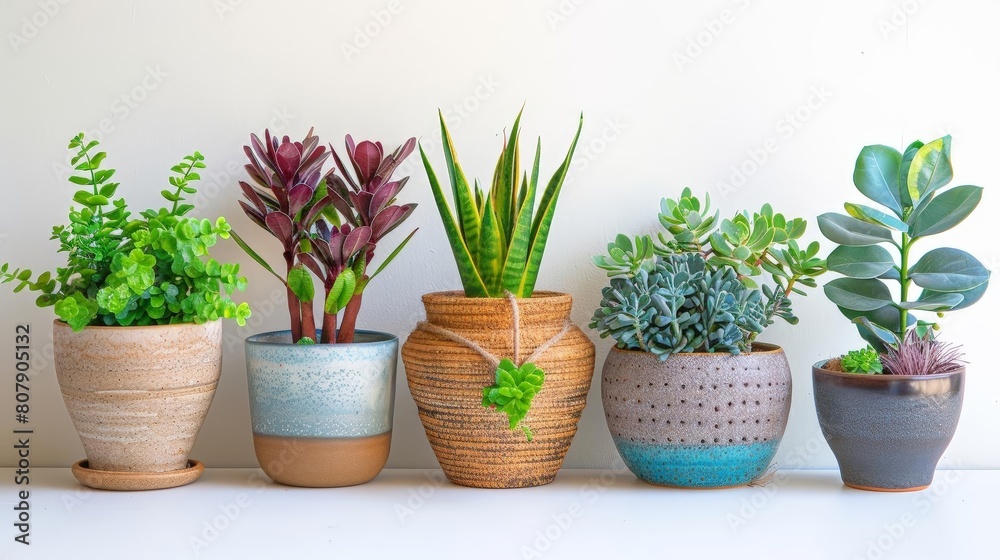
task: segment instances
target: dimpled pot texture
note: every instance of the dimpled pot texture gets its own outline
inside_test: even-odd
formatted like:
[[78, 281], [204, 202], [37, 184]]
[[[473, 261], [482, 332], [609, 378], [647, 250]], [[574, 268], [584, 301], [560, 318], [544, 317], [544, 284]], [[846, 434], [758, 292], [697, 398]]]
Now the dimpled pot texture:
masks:
[[[534, 431], [534, 440], [529, 442], [522, 431], [510, 429], [506, 415], [482, 406], [482, 389], [495, 383], [495, 369], [479, 354], [463, 345], [419, 328], [411, 334], [402, 349], [408, 384], [432, 448], [446, 476], [455, 484], [485, 488], [509, 488], [535, 486], [551, 483], [557, 473], [575, 434], [591, 383], [594, 367], [594, 346], [578, 327], [572, 326], [568, 332], [534, 362], [545, 371], [544, 382], [524, 422]], [[466, 298], [462, 292], [440, 292], [423, 295], [428, 322], [470, 339], [498, 358], [513, 357], [513, 318], [510, 300], [503, 298]], [[561, 331], [570, 317], [572, 298], [569, 294], [535, 291], [533, 298], [517, 299], [520, 318], [520, 358], [524, 359]]]
[[391, 334], [357, 330], [354, 343], [302, 345], [291, 344], [289, 330], [250, 336], [245, 343], [254, 448], [259, 465], [272, 480], [286, 485], [305, 487], [341, 487], [365, 483], [376, 477], [386, 463], [390, 450], [398, 343], [398, 338]]
[[924, 376], [867, 375], [835, 372], [823, 369], [824, 361], [813, 366], [814, 394], [818, 418], [823, 433], [838, 461], [844, 485], [858, 489], [882, 491], [912, 491], [924, 489], [932, 483], [936, 465], [953, 437], [959, 420], [964, 396], [965, 368], [950, 373]]
[[676, 354], [663, 361], [650, 353], [612, 348], [605, 362], [602, 374], [602, 396], [608, 427], [624, 462], [639, 479], [652, 484], [688, 488], [720, 488], [746, 485], [760, 477], [773, 459], [787, 423], [791, 396], [791, 373], [784, 351], [778, 346], [754, 343], [753, 352], [734, 356], [727, 353], [698, 353]]
[[53, 327], [54, 350], [56, 374], [65, 404], [82, 441], [90, 470], [161, 473], [188, 468], [188, 455], [211, 405], [221, 372], [222, 354], [222, 322], [133, 327], [87, 327], [75, 333], [67, 324], [57, 320]]

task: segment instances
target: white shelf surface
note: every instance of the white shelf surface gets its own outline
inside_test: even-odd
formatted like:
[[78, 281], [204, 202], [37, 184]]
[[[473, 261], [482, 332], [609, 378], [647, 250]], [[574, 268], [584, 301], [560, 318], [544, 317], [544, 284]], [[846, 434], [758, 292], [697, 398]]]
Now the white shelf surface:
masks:
[[938, 471], [933, 487], [921, 492], [892, 494], [857, 491], [842, 486], [837, 471], [778, 471], [767, 486], [719, 490], [678, 490], [645, 485], [625, 470], [564, 470], [549, 486], [511, 490], [470, 489], [449, 484], [438, 470], [385, 470], [370, 484], [341, 489], [302, 489], [273, 484], [257, 469], [208, 469], [195, 484], [168, 490], [124, 493], [90, 490], [78, 485], [68, 469], [31, 469], [30, 484], [30, 547], [13, 542], [16, 492], [27, 487], [14, 485], [14, 469], [0, 469], [0, 525], [5, 526], [0, 558], [20, 559], [91, 558], [113, 559], [254, 558], [423, 558], [488, 559], [563, 558], [578, 560], [597, 558], [869, 559], [874, 560], [939, 558], [962, 559], [995, 558], [996, 507], [1000, 504], [1000, 471]]

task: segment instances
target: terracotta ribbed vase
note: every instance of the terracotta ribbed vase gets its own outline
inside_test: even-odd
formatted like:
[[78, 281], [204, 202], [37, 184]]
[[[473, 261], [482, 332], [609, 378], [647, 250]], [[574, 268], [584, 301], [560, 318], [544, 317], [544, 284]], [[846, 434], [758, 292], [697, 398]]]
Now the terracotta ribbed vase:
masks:
[[[535, 437], [529, 442], [523, 432], [510, 430], [506, 415], [482, 406], [482, 389], [495, 381], [495, 368], [477, 352], [446, 337], [419, 328], [410, 335], [402, 350], [408, 384], [430, 443], [445, 474], [451, 482], [461, 485], [486, 488], [510, 488], [544, 485], [554, 480], [574, 436], [592, 380], [595, 354], [594, 346], [578, 327], [572, 326], [559, 340], [533, 361], [546, 372], [543, 387], [535, 397], [525, 422], [532, 428]], [[513, 314], [510, 300], [502, 298], [466, 298], [462, 292], [438, 292], [422, 296], [428, 323], [471, 340], [498, 358], [510, 358], [513, 353]], [[562, 331], [570, 317], [572, 298], [568, 294], [535, 291], [533, 298], [517, 299], [520, 321], [520, 356], [522, 360]]]
[[[145, 489], [178, 486], [177, 471], [190, 470], [181, 483], [192, 482], [200, 472], [189, 460], [188, 456], [212, 402], [221, 372], [222, 352], [222, 322], [135, 327], [88, 327], [76, 333], [64, 322], [54, 321], [53, 334], [56, 375], [64, 401], [87, 455], [86, 469], [104, 472], [100, 487], [110, 489], [137, 489], [128, 473], [151, 473], [141, 486]], [[110, 473], [122, 473], [122, 487], [116, 488]]]

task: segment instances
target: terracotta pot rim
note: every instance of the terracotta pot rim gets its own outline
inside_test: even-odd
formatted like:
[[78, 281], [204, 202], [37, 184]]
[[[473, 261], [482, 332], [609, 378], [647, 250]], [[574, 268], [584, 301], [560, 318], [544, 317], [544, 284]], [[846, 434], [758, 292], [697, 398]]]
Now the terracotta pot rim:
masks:
[[[708, 352], [702, 351], [676, 354], [686, 356], [703, 356], [707, 357], [724, 356], [731, 356], [735, 358], [748, 357], [755, 355], [764, 355], [784, 353], [783, 347], [775, 344], [758, 342], [752, 343], [752, 351], [747, 353], [743, 353], [736, 355], [731, 355], [725, 352]], [[634, 349], [622, 349], [614, 345], [610, 351], [615, 352], [629, 354], [648, 354], [653, 357], [653, 354], [645, 351]]]
[[368, 330], [360, 329], [356, 330], [356, 334], [370, 335], [379, 338], [375, 340], [360, 342], [325, 344], [303, 345], [286, 342], [274, 342], [261, 340], [268, 337], [278, 337], [288, 335], [290, 339], [291, 330], [285, 329], [284, 330], [270, 331], [249, 336], [245, 340], [245, 344], [257, 346], [286, 347], [307, 349], [314, 348], [330, 349], [335, 348], [346, 348], [358, 346], [363, 346], [368, 347], [380, 345], [392, 344], [398, 342], [398, 337], [394, 334], [381, 331]]
[[[474, 301], [479, 300], [487, 302], [503, 301], [504, 297], [482, 297], [484, 298], [466, 296], [464, 291], [460, 290], [451, 290], [426, 293], [420, 297], [424, 303], [428, 303], [443, 302], [451, 300], [465, 300]], [[573, 299], [569, 293], [543, 290], [535, 290], [530, 298], [516, 298], [517, 301], [544, 300], [553, 302], [562, 299]]]
[[[156, 325], [132, 325], [128, 326], [114, 325], [110, 326], [102, 325], [86, 325], [83, 330], [92, 330], [101, 331], [106, 330], [110, 331], [121, 330], [130, 330], [134, 331], [143, 330], [160, 330], [175, 329], [181, 327], [202, 327], [220, 322], [224, 319], [221, 318], [203, 323], [195, 323], [191, 322]], [[65, 327], [69, 328], [71, 325], [60, 319], [57, 318], [53, 320], [53, 326]]]
[[946, 379], [953, 376], [964, 375], [966, 371], [965, 366], [950, 372], [927, 375], [903, 375], [881, 374], [861, 374], [845, 372], [840, 372], [827, 369], [823, 366], [830, 360], [826, 359], [815, 363], [813, 367], [814, 374], [820, 374], [835, 377], [846, 378], [862, 382], [881, 383], [888, 383], [894, 381], [912, 381]]

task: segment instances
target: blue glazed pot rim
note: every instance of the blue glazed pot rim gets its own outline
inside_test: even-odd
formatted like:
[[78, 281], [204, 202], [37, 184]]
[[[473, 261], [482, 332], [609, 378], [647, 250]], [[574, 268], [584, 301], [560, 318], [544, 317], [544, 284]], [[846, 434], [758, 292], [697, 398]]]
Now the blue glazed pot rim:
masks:
[[861, 382], [884, 383], [895, 381], [912, 381], [946, 379], [953, 376], [964, 375], [966, 371], [965, 365], [951, 372], [928, 375], [902, 375], [880, 374], [860, 374], [845, 372], [839, 372], [827, 369], [823, 367], [830, 359], [824, 359], [813, 364], [813, 371], [814, 375], [819, 374], [828, 376], [845, 378]]
[[[752, 345], [752, 351], [734, 355], [730, 355], [735, 358], [748, 357], [755, 355], [774, 354], [784, 353], [783, 348], [778, 345], [768, 343], [754, 342]], [[683, 353], [676, 355], [691, 356], [726, 356], [730, 354], [723, 352], [708, 352], [701, 351], [697, 352]], [[634, 349], [623, 349], [616, 346], [611, 347], [611, 352], [645, 354], [654, 355], [651, 353]]]
[[[363, 330], [358, 329], [355, 334], [355, 342], [347, 343], [304, 345], [300, 345], [278, 340], [291, 340], [291, 334], [290, 330], [271, 331], [250, 336], [245, 339], [246, 345], [263, 346], [290, 347], [297, 347], [306, 349], [316, 347], [323, 348], [359, 346], [369, 347], [374, 345], [391, 344], [398, 344], [398, 337], [393, 334], [379, 331]], [[317, 335], [321, 335], [321, 330], [317, 330]]]

